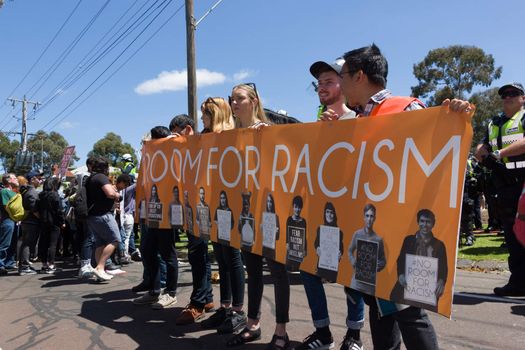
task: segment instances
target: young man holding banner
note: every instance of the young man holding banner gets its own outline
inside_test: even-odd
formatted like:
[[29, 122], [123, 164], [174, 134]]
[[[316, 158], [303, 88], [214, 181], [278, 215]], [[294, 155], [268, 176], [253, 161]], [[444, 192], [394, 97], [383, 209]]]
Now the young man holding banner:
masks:
[[[358, 117], [364, 117], [396, 113], [424, 108], [423, 104], [415, 98], [394, 96], [386, 88], [388, 69], [388, 62], [376, 45], [372, 45], [347, 52], [343, 55], [345, 62], [340, 73], [342, 77], [342, 89], [348, 104], [353, 108], [362, 111]], [[419, 308], [411, 306], [402, 306], [383, 300], [378, 303], [373, 296], [365, 295], [365, 302], [371, 307], [369, 316], [374, 350], [400, 348], [401, 333], [407, 349], [438, 349], [437, 335], [425, 311]], [[447, 99], [442, 103], [455, 112], [469, 112], [471, 108], [469, 102], [455, 99], [451, 101]], [[379, 310], [378, 305], [394, 307], [401, 310], [381, 316]], [[337, 119], [326, 115], [324, 120], [334, 120]]]

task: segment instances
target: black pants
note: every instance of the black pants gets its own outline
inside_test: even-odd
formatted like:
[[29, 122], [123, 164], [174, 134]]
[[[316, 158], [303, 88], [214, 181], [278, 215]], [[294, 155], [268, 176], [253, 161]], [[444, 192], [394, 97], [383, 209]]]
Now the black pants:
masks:
[[21, 222], [22, 238], [22, 243], [20, 247], [19, 252], [20, 268], [26, 268], [30, 266], [29, 262], [30, 254], [30, 247], [35, 246], [39, 237], [40, 233], [40, 226], [36, 223], [34, 224]]
[[224, 304], [231, 304], [235, 307], [242, 307], [244, 303], [245, 277], [243, 263], [240, 250], [229, 246], [214, 242], [212, 244], [219, 269], [220, 279], [220, 302]]
[[43, 224], [38, 247], [39, 255], [43, 265], [49, 264], [50, 265], [54, 264], [58, 240], [60, 233], [60, 227], [52, 224]]
[[[248, 275], [248, 317], [259, 321], [261, 313], [260, 311], [264, 285], [263, 280], [263, 257], [249, 252], [243, 252], [245, 262]], [[289, 322], [289, 308], [290, 290], [289, 277], [285, 265], [279, 263], [268, 259], [267, 264], [270, 270], [274, 285], [276, 318], [276, 323], [285, 323]]]
[[514, 234], [513, 227], [517, 210], [517, 207], [523, 184], [523, 181], [519, 181], [514, 184], [498, 188], [498, 203], [497, 207], [498, 211], [498, 217], [501, 221], [503, 227], [505, 240], [509, 254], [508, 263], [511, 274], [509, 280], [509, 284], [516, 288], [523, 289], [525, 288], [525, 247], [522, 246]]
[[422, 309], [411, 306], [401, 311], [381, 317], [378, 308], [376, 299], [368, 295], [364, 295], [365, 302], [369, 305], [369, 319], [373, 344], [375, 350], [396, 350], [400, 349], [401, 341], [401, 334], [407, 350], [438, 350], [439, 348], [436, 334], [426, 312]]
[[160, 274], [159, 261], [157, 257], [159, 253], [167, 265], [166, 288], [166, 292], [175, 296], [178, 283], [178, 266], [177, 253], [175, 247], [175, 235], [172, 229], [161, 229], [149, 227], [147, 237], [142, 243], [143, 247], [143, 259], [146, 259], [145, 268], [147, 267], [151, 278], [150, 287], [150, 291], [160, 291], [161, 287], [160, 280]]

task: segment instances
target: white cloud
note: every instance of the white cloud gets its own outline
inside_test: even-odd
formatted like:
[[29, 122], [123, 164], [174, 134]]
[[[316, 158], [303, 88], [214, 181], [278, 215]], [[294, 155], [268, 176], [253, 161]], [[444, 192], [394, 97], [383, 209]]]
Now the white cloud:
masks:
[[61, 129], [71, 129], [75, 127], [76, 125], [77, 124], [67, 121], [63, 121], [65, 122], [61, 122], [59, 125]]
[[[138, 85], [134, 90], [138, 95], [146, 95], [160, 93], [168, 91], [180, 91], [187, 88], [187, 71], [185, 70], [179, 71], [175, 70], [173, 71], [163, 71], [154, 79], [145, 81]], [[217, 72], [212, 72], [206, 69], [197, 69], [196, 73], [197, 77], [197, 87], [202, 87], [220, 84], [224, 83], [226, 81], [226, 77], [223, 73]]]
[[240, 72], [234, 73], [233, 78], [234, 81], [239, 82], [244, 80], [253, 75], [253, 72], [248, 70], [241, 70]]

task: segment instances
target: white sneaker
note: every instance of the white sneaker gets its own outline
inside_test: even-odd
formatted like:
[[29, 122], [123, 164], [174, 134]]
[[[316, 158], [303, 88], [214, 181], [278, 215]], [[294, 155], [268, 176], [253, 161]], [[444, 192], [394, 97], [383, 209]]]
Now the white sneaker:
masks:
[[167, 293], [163, 294], [159, 297], [157, 302], [156, 302], [151, 305], [152, 309], [158, 309], [156, 310], [163, 309], [173, 307], [177, 303], [177, 299], [176, 296], [172, 296]]
[[106, 273], [106, 272], [102, 270], [94, 269], [93, 272], [94, 276], [100, 281], [108, 281], [112, 279], [113, 277], [113, 276]]
[[88, 279], [92, 277], [93, 277], [93, 272], [94, 268], [89, 264], [87, 265], [85, 265], [80, 268], [78, 274], [78, 278], [83, 279]]
[[106, 270], [105, 272], [110, 275], [114, 276], [123, 274], [127, 273], [127, 272], [121, 269], [116, 269], [114, 270]]

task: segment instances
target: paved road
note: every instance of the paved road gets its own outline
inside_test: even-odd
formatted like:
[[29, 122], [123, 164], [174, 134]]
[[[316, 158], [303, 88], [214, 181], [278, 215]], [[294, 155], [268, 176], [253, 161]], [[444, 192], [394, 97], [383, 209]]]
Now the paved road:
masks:
[[[63, 265], [64, 269], [55, 275], [11, 276], [0, 278], [0, 348], [4, 350], [17, 349], [209, 349], [217, 350], [226, 349], [224, 344], [228, 337], [202, 330], [198, 325], [175, 326], [174, 319], [188, 301], [191, 290], [191, 276], [188, 267], [181, 267], [178, 303], [173, 309], [155, 311], [146, 306], [134, 306], [130, 301], [134, 297], [129, 288], [139, 282], [141, 274], [141, 265], [136, 263], [127, 268], [128, 273], [105, 284], [89, 283], [76, 279], [74, 267]], [[452, 320], [432, 314], [431, 318], [437, 330], [441, 349], [525, 349], [525, 299], [507, 299], [494, 297], [491, 292], [493, 287], [504, 284], [508, 277], [506, 273], [483, 273], [458, 270]], [[313, 331], [304, 291], [297, 275], [292, 275], [291, 320], [288, 331], [292, 340], [298, 342]], [[339, 285], [326, 285], [335, 339], [339, 344], [344, 335], [345, 304], [343, 291]], [[263, 337], [259, 342], [246, 345], [245, 349], [262, 350], [270, 340], [274, 324], [273, 289], [268, 278], [265, 287], [262, 313]], [[372, 349], [369, 330], [367, 325], [361, 334], [367, 349]], [[218, 285], [214, 285], [214, 293], [217, 299], [219, 294]]]

